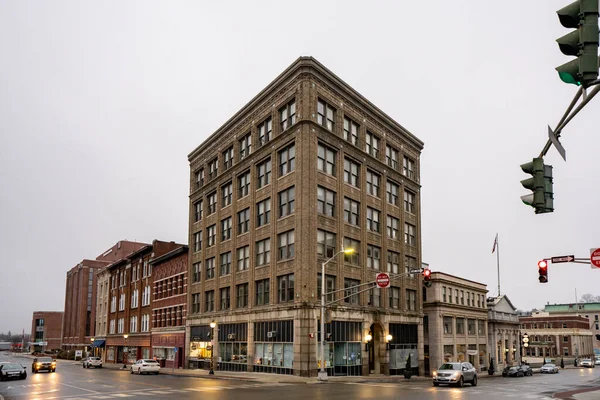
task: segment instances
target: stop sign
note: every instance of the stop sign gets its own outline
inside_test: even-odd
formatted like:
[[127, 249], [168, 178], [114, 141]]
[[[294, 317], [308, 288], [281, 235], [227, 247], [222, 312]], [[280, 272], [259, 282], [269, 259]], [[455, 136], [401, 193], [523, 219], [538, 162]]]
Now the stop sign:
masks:
[[592, 268], [600, 268], [600, 248], [592, 248], [590, 252], [591, 252], [590, 260]]
[[386, 273], [379, 273], [378, 275], [377, 273], [376, 280], [377, 286], [381, 288], [387, 288], [390, 284], [390, 279], [388, 274]]

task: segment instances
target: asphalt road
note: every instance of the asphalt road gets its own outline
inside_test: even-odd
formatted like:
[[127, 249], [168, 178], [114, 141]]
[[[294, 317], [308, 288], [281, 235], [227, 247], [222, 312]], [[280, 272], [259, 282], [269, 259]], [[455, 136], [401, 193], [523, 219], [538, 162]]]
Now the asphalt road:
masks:
[[[521, 378], [494, 378], [480, 379], [477, 388], [467, 385], [463, 388], [433, 387], [429, 381], [419, 380], [404, 381], [400, 383], [351, 383], [301, 384], [267, 383], [160, 375], [132, 375], [125, 371], [110, 369], [83, 369], [79, 363], [59, 361], [56, 373], [30, 374], [30, 359], [18, 358], [12, 359], [29, 366], [27, 380], [0, 382], [0, 393], [6, 400], [65, 399], [72, 400], [129, 399], [245, 399], [328, 400], [376, 399], [380, 400], [395, 399], [421, 399], [454, 400], [466, 399], [505, 400], [512, 399], [549, 400], [555, 393], [590, 387], [600, 388], [600, 368], [590, 369], [567, 369], [555, 375], [537, 375]], [[0, 357], [0, 361], [7, 361], [7, 357]]]

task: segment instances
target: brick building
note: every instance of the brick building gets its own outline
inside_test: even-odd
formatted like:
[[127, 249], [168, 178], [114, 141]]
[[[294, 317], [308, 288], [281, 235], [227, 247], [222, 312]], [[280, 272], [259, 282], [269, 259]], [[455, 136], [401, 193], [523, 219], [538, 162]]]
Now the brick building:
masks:
[[63, 311], [34, 311], [32, 319], [32, 326], [30, 340], [30, 351], [35, 352], [40, 352], [48, 350], [53, 350], [61, 348], [62, 341]]
[[469, 362], [479, 370], [485, 370], [489, 365], [487, 346], [488, 342], [487, 333], [488, 313], [486, 301], [487, 289], [485, 284], [480, 283], [440, 272], [431, 272], [431, 287], [423, 289], [424, 294], [423, 299], [425, 353], [429, 360], [426, 370], [427, 375], [445, 362]]
[[[329, 337], [325, 351], [325, 365], [329, 374], [366, 375], [373, 373], [399, 374], [405, 367], [407, 353], [412, 353], [413, 369], [423, 372], [422, 318], [420, 279], [395, 278], [409, 268], [421, 266], [419, 159], [423, 143], [312, 57], [301, 57], [188, 156], [190, 167], [190, 283], [186, 337], [187, 366], [206, 368], [210, 357], [219, 358], [219, 369], [316, 376], [318, 367], [317, 340], [320, 327], [320, 287], [323, 280], [327, 291], [339, 291], [328, 296], [328, 300], [347, 298], [329, 307], [326, 328]], [[390, 288], [359, 291], [356, 286], [369, 289], [379, 271], [388, 271], [395, 275]], [[356, 250], [353, 254], [334, 256], [343, 248]], [[326, 267], [325, 277], [321, 277], [321, 263], [331, 258]]]
[[571, 316], [575, 315], [587, 318], [588, 320], [589, 327], [593, 334], [594, 353], [600, 355], [600, 302], [590, 302], [588, 303], [577, 303], [555, 304], [547, 304], [543, 310], [553, 316]]
[[151, 245], [145, 245], [108, 266], [107, 269], [110, 273], [109, 282], [109, 308], [107, 312], [108, 330], [105, 343], [106, 349], [105, 359], [107, 363], [121, 363], [126, 364], [141, 358], [149, 358], [151, 354], [151, 328], [153, 273], [151, 261], [183, 245], [172, 242], [166, 242], [155, 240]]
[[523, 350], [523, 357], [570, 357], [591, 356], [594, 352], [594, 337], [587, 318], [574, 315], [570, 316], [555, 316], [543, 311], [538, 311], [529, 316], [519, 318], [521, 326], [521, 334], [528, 334], [529, 346]]
[[97, 284], [96, 307], [96, 316], [95, 321], [96, 325], [95, 330], [94, 339], [92, 343], [93, 354], [100, 357], [105, 361], [105, 348], [106, 336], [108, 332], [108, 315], [109, 297], [110, 271], [106, 268], [101, 268], [96, 275]]
[[120, 241], [112, 247], [93, 260], [84, 259], [67, 272], [65, 302], [62, 335], [62, 342], [63, 348], [75, 348], [82, 349], [88, 347], [94, 334], [96, 314], [96, 292], [97, 288], [96, 279], [97, 272], [111, 263], [143, 245], [139, 243], [126, 241]]
[[187, 303], [188, 246], [182, 246], [150, 261], [153, 275], [152, 322], [152, 356], [164, 362], [164, 366], [168, 368], [179, 368], [183, 366], [185, 343], [185, 327]]

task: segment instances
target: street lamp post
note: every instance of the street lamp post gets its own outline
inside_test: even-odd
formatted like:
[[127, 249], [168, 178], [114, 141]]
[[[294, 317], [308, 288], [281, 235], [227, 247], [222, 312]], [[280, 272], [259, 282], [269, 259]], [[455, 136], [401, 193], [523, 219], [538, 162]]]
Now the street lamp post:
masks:
[[342, 253], [347, 254], [352, 254], [354, 251], [354, 249], [351, 248], [347, 249], [343, 249], [335, 254], [330, 258], [326, 261], [322, 263], [321, 274], [321, 319], [320, 323], [321, 329], [320, 335], [321, 349], [321, 362], [320, 369], [318, 373], [318, 381], [327, 381], [327, 373], [325, 369], [325, 355], [324, 351], [325, 333], [325, 303], [326, 299], [325, 295], [326, 293], [325, 289], [326, 285], [325, 270], [325, 265], [334, 259], [338, 255]]
[[210, 324], [211, 332], [211, 347], [210, 364], [210, 368], [209, 375], [214, 375], [214, 360], [213, 362], [214, 354], [214, 329], [216, 326], [216, 324], [213, 320]]
[[127, 342], [128, 334], [124, 334], [126, 335], [123, 335], [125, 345], [123, 351], [123, 369], [127, 369], [127, 359], [128, 351]]
[[[91, 341], [90, 348], [91, 351], [90, 352], [94, 357], [95, 355], [95, 351], [93, 345], [93, 344], [95, 340], [94, 336], [93, 338], [92, 336], [90, 340]], [[89, 357], [89, 354], [88, 355]]]

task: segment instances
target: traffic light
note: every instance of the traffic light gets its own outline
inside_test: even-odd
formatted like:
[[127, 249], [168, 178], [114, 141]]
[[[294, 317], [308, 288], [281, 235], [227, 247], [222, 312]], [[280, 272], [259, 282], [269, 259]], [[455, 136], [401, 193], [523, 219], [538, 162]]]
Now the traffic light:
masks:
[[425, 287], [431, 287], [432, 283], [431, 282], [431, 271], [428, 269], [424, 269], [423, 274], [423, 283]]
[[539, 282], [542, 283], [547, 283], [548, 281], [548, 265], [546, 260], [541, 260], [538, 262]]
[[562, 53], [571, 56], [576, 56], [577, 58], [556, 68], [560, 78], [563, 82], [587, 87], [590, 83], [598, 78], [599, 60], [598, 62], [599, 26], [598, 22], [599, 0], [578, 0], [557, 11], [561, 25], [567, 28], [576, 28], [578, 29], [556, 40]]
[[535, 210], [536, 214], [554, 212], [553, 201], [553, 185], [552, 166], [545, 165], [542, 158], [535, 158], [530, 162], [521, 165], [521, 169], [533, 177], [521, 181], [522, 186], [532, 191], [532, 193], [521, 197], [522, 202], [527, 205], [532, 206]]

